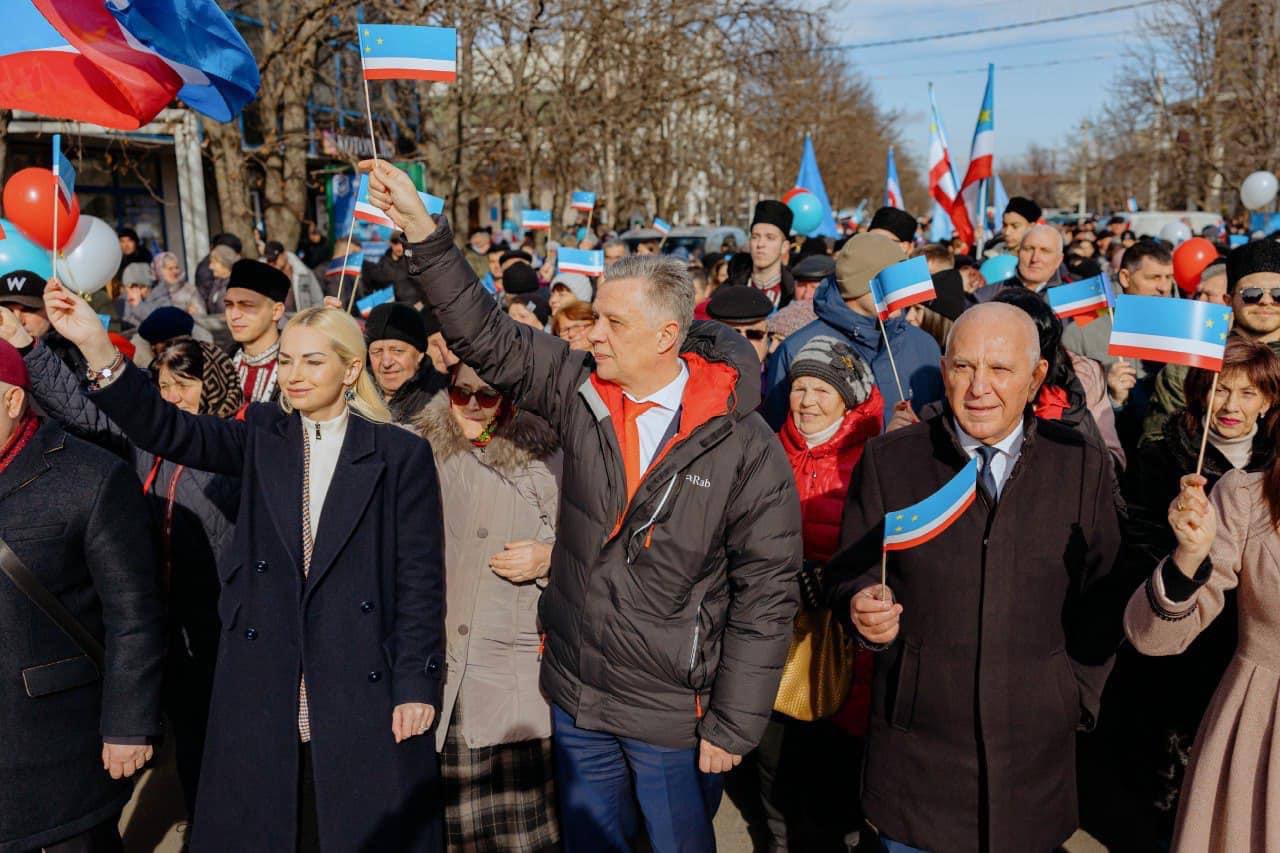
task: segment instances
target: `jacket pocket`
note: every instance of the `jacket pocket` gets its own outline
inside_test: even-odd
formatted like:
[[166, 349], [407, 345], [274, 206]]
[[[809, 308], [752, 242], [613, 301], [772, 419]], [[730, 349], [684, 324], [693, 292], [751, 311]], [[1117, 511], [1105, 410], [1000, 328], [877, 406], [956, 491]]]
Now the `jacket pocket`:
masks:
[[25, 691], [30, 698], [36, 698], [92, 684], [98, 680], [99, 673], [95, 665], [86, 654], [50, 663], [26, 668], [22, 672]]
[[920, 641], [912, 637], [904, 640], [897, 670], [897, 676], [893, 687], [889, 715], [889, 722], [892, 727], [901, 731], [910, 731], [913, 720], [919, 679]]
[[65, 523], [55, 523], [57, 524], [32, 525], [4, 530], [2, 538], [11, 543], [18, 542], [42, 540], [59, 538], [64, 535], [66, 527]]

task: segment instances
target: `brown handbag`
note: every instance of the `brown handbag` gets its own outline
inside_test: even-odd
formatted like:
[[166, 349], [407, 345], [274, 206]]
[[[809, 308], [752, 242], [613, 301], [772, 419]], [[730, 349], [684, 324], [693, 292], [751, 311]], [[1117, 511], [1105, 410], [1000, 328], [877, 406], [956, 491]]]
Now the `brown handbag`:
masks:
[[800, 721], [814, 721], [834, 714], [841, 707], [848, 695], [852, 684], [855, 650], [854, 645], [830, 610], [824, 606], [811, 610], [802, 607], [797, 613], [791, 642], [774, 706], [775, 710]]

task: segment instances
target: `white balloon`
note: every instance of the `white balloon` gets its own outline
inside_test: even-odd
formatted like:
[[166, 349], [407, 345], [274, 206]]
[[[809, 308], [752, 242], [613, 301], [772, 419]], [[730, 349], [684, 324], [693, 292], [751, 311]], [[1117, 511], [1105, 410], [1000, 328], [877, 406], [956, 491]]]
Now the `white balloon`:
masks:
[[57, 262], [57, 276], [62, 283], [75, 292], [87, 295], [102, 289], [117, 271], [122, 258], [122, 252], [116, 231], [101, 219], [87, 215], [82, 215], [65, 251]]
[[1176, 246], [1191, 238], [1192, 234], [1189, 226], [1182, 222], [1174, 220], [1168, 223], [1162, 227], [1159, 233], [1160, 238]]
[[1269, 205], [1275, 198], [1280, 187], [1274, 174], [1268, 171], [1256, 171], [1245, 178], [1240, 187], [1240, 195], [1242, 203], [1248, 209], [1257, 210]]

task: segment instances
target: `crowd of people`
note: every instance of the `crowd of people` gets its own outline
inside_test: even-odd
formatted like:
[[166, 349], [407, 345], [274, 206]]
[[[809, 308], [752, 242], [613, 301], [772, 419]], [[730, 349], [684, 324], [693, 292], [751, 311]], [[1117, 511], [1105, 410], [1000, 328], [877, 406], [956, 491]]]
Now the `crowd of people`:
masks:
[[[748, 244], [666, 252], [662, 239], [629, 245], [601, 229], [563, 242], [605, 254], [599, 279], [558, 269], [559, 243], [474, 229], [464, 239], [425, 210], [410, 177], [384, 161], [366, 161], [371, 201], [397, 224], [386, 255], [351, 277], [314, 225], [294, 251], [267, 239], [253, 253], [224, 233], [189, 279], [174, 253], [152, 254], [125, 228], [117, 281], [90, 300], [28, 270], [0, 270], [0, 569], [13, 584], [1, 584], [0, 851], [113, 851], [133, 779], [172, 740], [192, 851], [496, 851], [715, 850], [714, 816], [726, 792], [749, 818], [761, 849], [807, 851], [1055, 850], [1081, 827], [1113, 850], [1280, 850], [1277, 721], [1280, 577], [1280, 242], [1267, 236], [1228, 250], [1188, 288], [1174, 282], [1171, 245], [1133, 235], [1122, 218], [1047, 225], [1033, 199], [1011, 198], [998, 233], [981, 247], [923, 242], [917, 218], [889, 206], [838, 240], [794, 236], [788, 206], [769, 199], [755, 205]], [[1046, 291], [1106, 271], [1124, 294], [1229, 305], [1235, 318], [1220, 374], [1109, 355], [1110, 316], [1058, 318]], [[977, 468], [976, 499], [942, 534], [887, 551], [888, 527], [971, 465]], [[889, 265], [925, 256], [936, 298], [881, 319], [872, 280]], [[1008, 279], [986, 281], [981, 262], [1001, 254], [1017, 260]], [[368, 312], [350, 308], [350, 291], [394, 295]]]

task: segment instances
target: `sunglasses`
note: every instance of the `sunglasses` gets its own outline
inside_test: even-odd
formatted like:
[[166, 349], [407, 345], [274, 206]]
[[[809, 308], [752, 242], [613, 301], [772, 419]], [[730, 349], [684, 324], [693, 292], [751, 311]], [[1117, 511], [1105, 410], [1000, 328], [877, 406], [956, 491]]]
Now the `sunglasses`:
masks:
[[457, 406], [467, 406], [473, 398], [481, 408], [488, 408], [497, 405], [502, 399], [501, 393], [493, 390], [483, 390], [469, 391], [452, 385], [449, 389], [449, 395], [452, 403]]
[[748, 339], [754, 341], [764, 340], [768, 333], [766, 330], [755, 328], [749, 329], [738, 329], [738, 331]]
[[1248, 287], [1240, 290], [1240, 299], [1246, 304], [1258, 304], [1261, 300], [1264, 293], [1269, 293], [1273, 302], [1280, 304], [1280, 287], [1267, 289], [1256, 287]]

